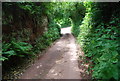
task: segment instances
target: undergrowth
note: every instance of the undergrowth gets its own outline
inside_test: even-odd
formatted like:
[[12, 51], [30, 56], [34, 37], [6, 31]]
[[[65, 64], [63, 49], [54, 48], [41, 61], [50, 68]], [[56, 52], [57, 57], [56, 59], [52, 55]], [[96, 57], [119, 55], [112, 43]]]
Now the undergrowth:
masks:
[[31, 44], [23, 42], [17, 41], [14, 39], [10, 39], [12, 40], [8, 43], [4, 42], [2, 44], [2, 58], [0, 58], [0, 60], [5, 61], [3, 60], [8, 60], [11, 56], [15, 56], [24, 57], [28, 55], [33, 54], [33, 50], [32, 52], [33, 46]]

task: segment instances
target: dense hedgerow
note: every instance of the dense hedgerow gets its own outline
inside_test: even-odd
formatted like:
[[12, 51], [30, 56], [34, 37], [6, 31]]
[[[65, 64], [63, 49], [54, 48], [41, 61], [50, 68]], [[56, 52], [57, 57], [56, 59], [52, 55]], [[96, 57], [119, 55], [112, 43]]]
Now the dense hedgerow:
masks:
[[[93, 62], [94, 67], [91, 69], [93, 70], [92, 77], [98, 79], [115, 79], [117, 80], [119, 75], [118, 74], [118, 59], [120, 48], [119, 50], [120, 46], [118, 45], [120, 45], [119, 41], [120, 41], [119, 35], [120, 25], [118, 22], [120, 22], [120, 9], [118, 7], [120, 6], [115, 6], [119, 4], [117, 3], [92, 3], [89, 2], [85, 3], [85, 4], [87, 11], [87, 12], [81, 26], [80, 27], [80, 33], [78, 37], [77, 36], [78, 41], [82, 47], [84, 52], [85, 52], [85, 56], [90, 57], [92, 62]], [[109, 9], [114, 5], [115, 7], [113, 9]], [[109, 14], [106, 13], [109, 12]], [[108, 10], [110, 11], [107, 11]]]

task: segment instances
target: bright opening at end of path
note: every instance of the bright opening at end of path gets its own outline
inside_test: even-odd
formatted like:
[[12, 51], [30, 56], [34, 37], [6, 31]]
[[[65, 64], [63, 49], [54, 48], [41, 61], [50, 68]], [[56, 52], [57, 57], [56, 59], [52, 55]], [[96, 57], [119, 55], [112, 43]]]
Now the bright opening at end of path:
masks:
[[69, 34], [67, 33], [71, 34], [71, 27], [67, 27], [65, 28], [61, 28], [61, 34]]

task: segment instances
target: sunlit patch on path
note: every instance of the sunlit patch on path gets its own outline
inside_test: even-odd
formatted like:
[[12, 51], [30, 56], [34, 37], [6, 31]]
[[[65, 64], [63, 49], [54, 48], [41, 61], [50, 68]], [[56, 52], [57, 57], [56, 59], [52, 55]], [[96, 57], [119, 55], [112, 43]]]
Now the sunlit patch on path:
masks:
[[68, 28], [61, 28], [61, 34], [67, 34], [67, 33], [71, 34], [71, 27], [66, 27]]

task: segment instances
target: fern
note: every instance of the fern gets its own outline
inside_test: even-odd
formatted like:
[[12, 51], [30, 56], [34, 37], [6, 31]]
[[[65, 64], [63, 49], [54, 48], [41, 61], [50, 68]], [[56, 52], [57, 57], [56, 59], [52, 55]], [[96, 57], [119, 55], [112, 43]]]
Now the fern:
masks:
[[32, 45], [29, 44], [24, 42], [18, 42], [13, 39], [12, 38], [11, 42], [7, 43], [4, 42], [3, 44], [2, 51], [2, 57], [0, 57], [0, 60], [5, 61], [3, 60], [7, 60], [12, 56], [14, 56], [25, 57], [26, 55], [33, 54], [32, 47], [33, 49]]

